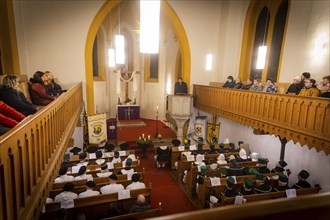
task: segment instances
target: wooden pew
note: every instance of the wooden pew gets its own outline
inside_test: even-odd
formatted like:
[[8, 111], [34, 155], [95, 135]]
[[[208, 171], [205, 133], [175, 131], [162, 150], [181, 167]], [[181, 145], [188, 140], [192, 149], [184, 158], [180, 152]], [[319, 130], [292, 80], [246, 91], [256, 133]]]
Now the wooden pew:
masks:
[[101, 219], [102, 220], [119, 220], [136, 219], [142, 219], [154, 217], [162, 215], [161, 214], [161, 203], [159, 203], [159, 207], [158, 208], [154, 208], [146, 211], [140, 212], [131, 213], [120, 215], [118, 216]]
[[[244, 196], [244, 199], [246, 199], [246, 203], [249, 203], [264, 200], [274, 199], [281, 198], [285, 198], [286, 196], [286, 192], [284, 191], [280, 191], [282, 192], [274, 192], [251, 195], [248, 195]], [[298, 189], [296, 190], [297, 196], [307, 195], [308, 194], [319, 193], [319, 192], [321, 189], [320, 184], [319, 186], [318, 184], [313, 187], [304, 189]], [[216, 208], [218, 206], [232, 205], [235, 201], [235, 197], [231, 197], [221, 196], [221, 204], [216, 204]]]
[[[71, 155], [69, 161], [70, 163], [75, 165], [76, 164], [80, 162], [79, 155]], [[112, 152], [104, 152], [103, 155], [102, 159], [105, 159], [107, 163], [108, 162], [111, 162], [113, 158], [113, 156], [110, 156], [110, 153]], [[124, 156], [120, 156], [120, 157], [122, 161], [126, 159], [130, 154], [131, 151], [135, 151], [133, 150], [126, 150]], [[87, 161], [91, 161], [92, 162], [98, 160], [96, 159], [87, 159]], [[88, 153], [87, 154], [87, 158], [89, 158]]]
[[[209, 178], [204, 178], [204, 184], [199, 186], [197, 189], [198, 199], [199, 204], [201, 208], [205, 208], [205, 202], [209, 197], [211, 195], [216, 195], [218, 198], [224, 190], [226, 186], [227, 178], [220, 178], [221, 185], [219, 186], [212, 186]], [[255, 175], [245, 175], [243, 176], [237, 176], [236, 178], [237, 184], [235, 184], [235, 187], [239, 187], [243, 185], [245, 180], [247, 179], [251, 179], [253, 181], [257, 180]], [[266, 174], [262, 174], [268, 177], [270, 177], [278, 175], [280, 173], [270, 173]]]
[[[68, 219], [76, 219], [78, 214], [85, 214], [86, 219], [98, 219], [104, 217], [104, 215], [109, 210], [110, 204], [115, 203], [125, 212], [128, 212], [130, 208], [136, 201], [138, 195], [142, 194], [146, 197], [146, 201], [150, 203], [151, 187], [146, 188], [142, 189], [130, 190], [131, 198], [127, 199], [118, 200], [118, 193], [114, 193], [105, 195], [101, 195], [83, 198], [79, 198], [74, 200], [74, 207], [67, 209], [68, 213]], [[60, 209], [61, 205], [58, 201], [57, 203], [52, 203], [46, 204], [45, 209], [45, 213], [42, 214], [40, 219], [54, 219], [56, 212]]]

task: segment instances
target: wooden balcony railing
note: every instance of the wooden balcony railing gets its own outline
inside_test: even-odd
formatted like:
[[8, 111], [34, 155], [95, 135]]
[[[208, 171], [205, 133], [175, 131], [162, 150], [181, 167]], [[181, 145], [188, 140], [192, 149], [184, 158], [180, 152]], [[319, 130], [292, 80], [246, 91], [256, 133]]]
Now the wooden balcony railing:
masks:
[[255, 129], [259, 129], [267, 133], [291, 140], [295, 143], [299, 142], [302, 146], [306, 144], [309, 148], [314, 148], [318, 151], [324, 150], [326, 154], [330, 154], [330, 100], [323, 98], [296, 96], [292, 95], [256, 92], [232, 89], [224, 89], [210, 86], [194, 85], [193, 89], [194, 101], [194, 107], [203, 111], [226, 118]]
[[33, 219], [37, 219], [42, 209], [47, 196], [51, 189], [52, 183], [57, 173], [65, 151], [80, 115], [82, 107], [82, 84], [79, 83], [47, 106], [42, 109], [32, 116], [28, 117], [13, 129], [0, 138], [0, 220]]

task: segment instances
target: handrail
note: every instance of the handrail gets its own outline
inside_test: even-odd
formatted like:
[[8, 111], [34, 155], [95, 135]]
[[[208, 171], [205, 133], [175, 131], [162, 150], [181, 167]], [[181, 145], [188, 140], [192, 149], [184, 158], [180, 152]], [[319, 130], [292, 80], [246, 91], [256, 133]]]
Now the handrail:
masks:
[[309, 148], [314, 148], [318, 151], [324, 150], [326, 154], [330, 154], [330, 100], [325, 98], [309, 97], [282, 94], [257, 92], [233, 89], [226, 89], [208, 86], [198, 85], [194, 85], [193, 89], [194, 101], [194, 107], [203, 111], [226, 118], [239, 123], [265, 132], [277, 136], [291, 140], [295, 143], [299, 142], [302, 146], [306, 144]]
[[18, 125], [0, 138], [0, 220], [13, 219], [37, 219], [41, 211], [46, 198], [50, 191], [69, 141], [71, 137], [79, 117], [82, 107], [82, 84], [79, 83], [45, 107], [33, 115], [28, 117]]

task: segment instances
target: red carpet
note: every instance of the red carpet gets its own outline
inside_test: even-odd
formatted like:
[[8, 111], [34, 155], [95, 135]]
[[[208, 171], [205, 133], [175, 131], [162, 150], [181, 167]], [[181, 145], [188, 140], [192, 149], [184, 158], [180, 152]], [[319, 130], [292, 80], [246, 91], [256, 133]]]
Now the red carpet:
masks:
[[[154, 157], [155, 153], [152, 145], [148, 150], [148, 159], [141, 159], [140, 167], [145, 169], [145, 174], [144, 181], [146, 185], [152, 184], [151, 207], [158, 207], [158, 203], [161, 202], [162, 204], [162, 215], [165, 215], [195, 210], [193, 205], [185, 194], [180, 187], [172, 177], [168, 168], [161, 168], [158, 172], [154, 162]], [[141, 134], [150, 135], [153, 140], [156, 132], [156, 120], [142, 119], [147, 125], [143, 127], [127, 127], [119, 128], [118, 133], [118, 142], [124, 141], [129, 142], [133, 149], [138, 151], [137, 154], [139, 156], [140, 152], [134, 145], [136, 141]], [[163, 122], [158, 121], [158, 131], [162, 136], [164, 138], [175, 138], [176, 134], [169, 128], [162, 123]]]

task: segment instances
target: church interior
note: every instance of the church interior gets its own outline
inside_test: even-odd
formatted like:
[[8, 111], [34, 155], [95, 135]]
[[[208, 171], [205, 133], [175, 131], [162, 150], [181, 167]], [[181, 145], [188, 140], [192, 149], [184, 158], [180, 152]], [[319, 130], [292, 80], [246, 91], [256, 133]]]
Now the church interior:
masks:
[[[0, 101], [9, 104], [2, 94], [6, 76], [16, 75], [20, 83], [18, 91], [24, 94], [28, 101], [36, 105], [36, 113], [28, 115], [0, 137], [0, 220], [14, 219], [217, 219], [221, 216], [226, 219], [255, 219], [312, 216], [317, 219], [329, 219], [330, 212], [330, 98], [311, 97], [286, 93], [289, 86], [306, 72], [319, 84], [330, 75], [329, 52], [330, 2], [326, 0], [100, 0], [42, 0], [6, 0], [0, 2]], [[63, 92], [55, 96], [49, 104], [40, 106], [32, 102], [31, 81], [37, 71], [52, 73]], [[237, 189], [248, 185], [250, 177], [255, 188], [259, 180], [271, 183], [271, 192], [246, 196], [241, 194], [231, 197], [224, 194], [230, 184]], [[88, 189], [88, 182], [102, 194], [87, 198], [76, 198], [60, 203], [55, 198], [66, 190], [67, 183], [72, 181], [76, 195]], [[245, 84], [249, 79], [261, 81], [261, 85], [267, 87], [270, 80], [276, 87], [276, 92], [239, 89], [235, 87], [225, 88], [230, 77]], [[103, 193], [102, 188], [113, 181], [126, 186], [135, 182], [133, 174], [125, 174], [129, 167], [145, 185], [142, 189], [128, 189], [114, 193]], [[150, 206], [148, 211], [130, 213], [141, 194]], [[156, 15], [155, 9], [143, 12], [142, 3], [151, 5], [159, 3], [158, 19], [148, 17], [143, 23], [143, 15]], [[258, 171], [264, 160], [270, 170], [284, 162], [283, 171], [262, 173]], [[301, 178], [307, 180], [311, 187], [290, 189]], [[159, 24], [159, 30], [144, 34], [144, 24]], [[64, 168], [74, 180], [57, 182]], [[274, 191], [283, 176], [288, 187], [286, 191]], [[228, 175], [235, 166], [244, 168], [244, 175]], [[90, 175], [91, 179], [75, 179], [85, 166], [85, 175]], [[115, 205], [121, 208], [120, 215], [109, 215]], [[143, 45], [147, 48], [156, 44], [156, 52], [142, 51]], [[168, 150], [166, 159], [160, 160], [160, 150]], [[86, 153], [89, 165], [80, 165]], [[225, 165], [220, 162], [219, 154], [226, 158]], [[249, 160], [241, 161], [243, 151]], [[260, 61], [261, 48], [266, 49]], [[111, 172], [102, 176], [103, 169]], [[119, 157], [120, 161], [109, 163]], [[184, 89], [176, 89], [184, 84]]]

